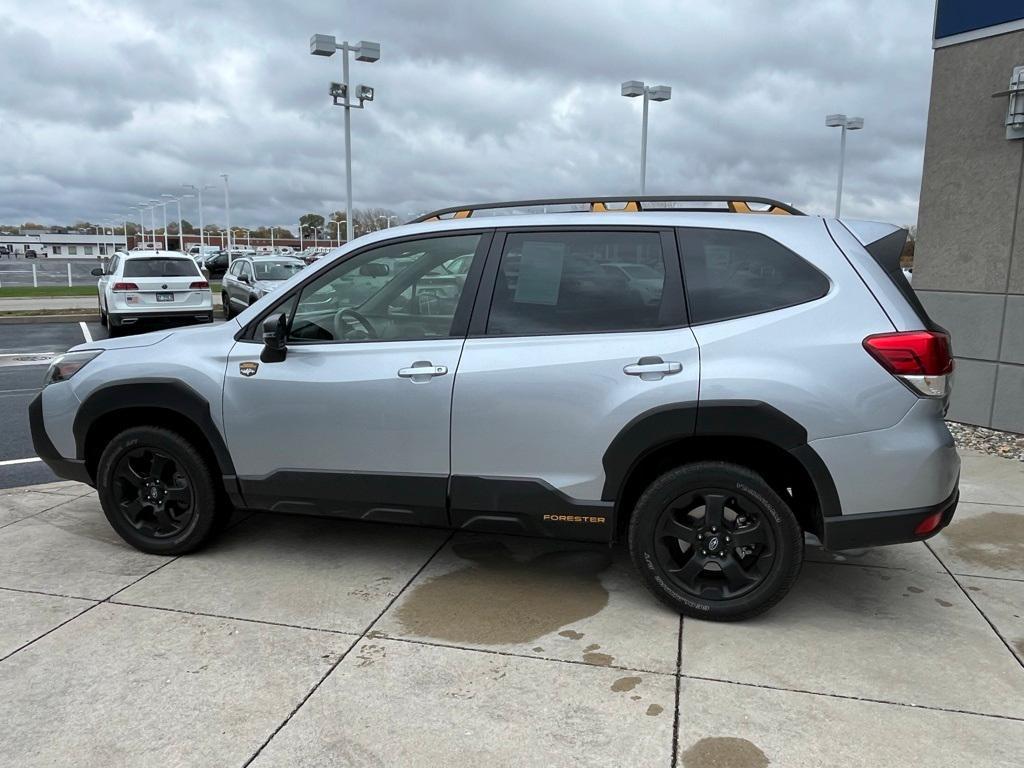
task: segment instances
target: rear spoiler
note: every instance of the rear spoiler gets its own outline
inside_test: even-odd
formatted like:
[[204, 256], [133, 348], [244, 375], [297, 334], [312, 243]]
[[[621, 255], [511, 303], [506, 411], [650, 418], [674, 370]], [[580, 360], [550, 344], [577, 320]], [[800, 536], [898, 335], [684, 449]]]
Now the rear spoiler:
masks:
[[926, 328], [935, 331], [949, 333], [930, 318], [920, 300], [903, 273], [900, 264], [900, 258], [909, 234], [907, 229], [883, 222], [841, 219], [840, 223], [859, 241], [911, 305]]

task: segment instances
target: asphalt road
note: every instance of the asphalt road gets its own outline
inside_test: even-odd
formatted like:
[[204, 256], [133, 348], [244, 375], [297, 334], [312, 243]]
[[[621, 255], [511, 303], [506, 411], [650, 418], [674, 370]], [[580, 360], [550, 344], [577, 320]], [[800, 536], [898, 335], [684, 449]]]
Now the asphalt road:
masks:
[[97, 278], [91, 275], [90, 271], [100, 265], [100, 261], [96, 257], [72, 259], [51, 257], [47, 258], [32, 259], [0, 257], [0, 287], [33, 286], [32, 266], [36, 268], [36, 278], [38, 285], [67, 286], [67, 268], [71, 264], [72, 285], [95, 285]]
[[40, 461], [8, 464], [4, 462], [36, 458], [30, 436], [27, 414], [28, 404], [40, 389], [45, 371], [51, 357], [87, 340], [86, 329], [93, 340], [106, 338], [106, 331], [97, 323], [88, 323], [68, 322], [63, 323], [13, 324], [0, 323], [0, 488], [4, 488], [52, 482], [59, 479]]

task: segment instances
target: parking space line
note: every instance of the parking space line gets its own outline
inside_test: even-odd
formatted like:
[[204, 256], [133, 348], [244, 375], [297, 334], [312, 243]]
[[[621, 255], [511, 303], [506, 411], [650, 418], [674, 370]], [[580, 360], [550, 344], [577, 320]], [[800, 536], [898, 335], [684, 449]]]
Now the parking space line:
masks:
[[16, 459], [8, 460], [4, 460], [0, 461], [0, 466], [6, 466], [23, 464], [30, 463], [39, 462], [42, 460], [37, 457], [33, 457], [29, 458]]
[[82, 320], [79, 324], [81, 329], [86, 343], [93, 343], [93, 338], [88, 328], [87, 324]]

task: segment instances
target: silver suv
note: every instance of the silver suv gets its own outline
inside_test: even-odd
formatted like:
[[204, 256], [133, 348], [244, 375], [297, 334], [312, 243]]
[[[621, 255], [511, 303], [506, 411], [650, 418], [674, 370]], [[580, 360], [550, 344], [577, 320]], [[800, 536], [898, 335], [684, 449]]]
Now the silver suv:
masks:
[[[807, 533], [832, 550], [922, 540], [949, 524], [958, 500], [959, 460], [944, 420], [953, 364], [948, 335], [930, 321], [898, 267], [906, 232], [890, 225], [804, 216], [782, 203], [756, 198], [655, 198], [532, 201], [445, 209], [403, 226], [365, 236], [312, 265], [223, 325], [82, 344], [56, 360], [29, 412], [36, 451], [59, 476], [94, 484], [109, 522], [127, 542], [149, 553], [187, 553], [208, 541], [235, 507], [598, 542], [626, 541], [636, 569], [656, 596], [684, 614], [722, 620], [752, 616], [779, 601], [799, 575]], [[545, 210], [545, 214], [487, 216], [497, 208]]]

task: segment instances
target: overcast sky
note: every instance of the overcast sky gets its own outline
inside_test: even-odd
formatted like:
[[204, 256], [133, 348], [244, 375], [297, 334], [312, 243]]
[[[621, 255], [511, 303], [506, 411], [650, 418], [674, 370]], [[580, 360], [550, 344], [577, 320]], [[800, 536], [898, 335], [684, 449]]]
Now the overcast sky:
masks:
[[[926, 0], [791, 0], [784, 2], [473, 0], [323, 2], [71, 0], [0, 0], [0, 223], [95, 221], [189, 183], [217, 184], [205, 197], [206, 222], [224, 223], [221, 172], [230, 174], [233, 225], [290, 224], [303, 212], [344, 208], [343, 111], [330, 105], [327, 84], [340, 78], [341, 59], [309, 56], [308, 39], [315, 32], [380, 42], [380, 61], [352, 64], [352, 82], [375, 85], [376, 101], [352, 115], [355, 207], [382, 206], [407, 214], [458, 202], [637, 192], [641, 100], [620, 97], [620, 81], [631, 79], [673, 86], [672, 100], [650, 105], [648, 194], [742, 193], [780, 198], [816, 214], [833, 208], [840, 133], [823, 125], [827, 111], [864, 116], [867, 126], [849, 137], [843, 214], [909, 224], [916, 222], [930, 79], [933, 3]], [[185, 201], [185, 217], [196, 223], [194, 201]]]

